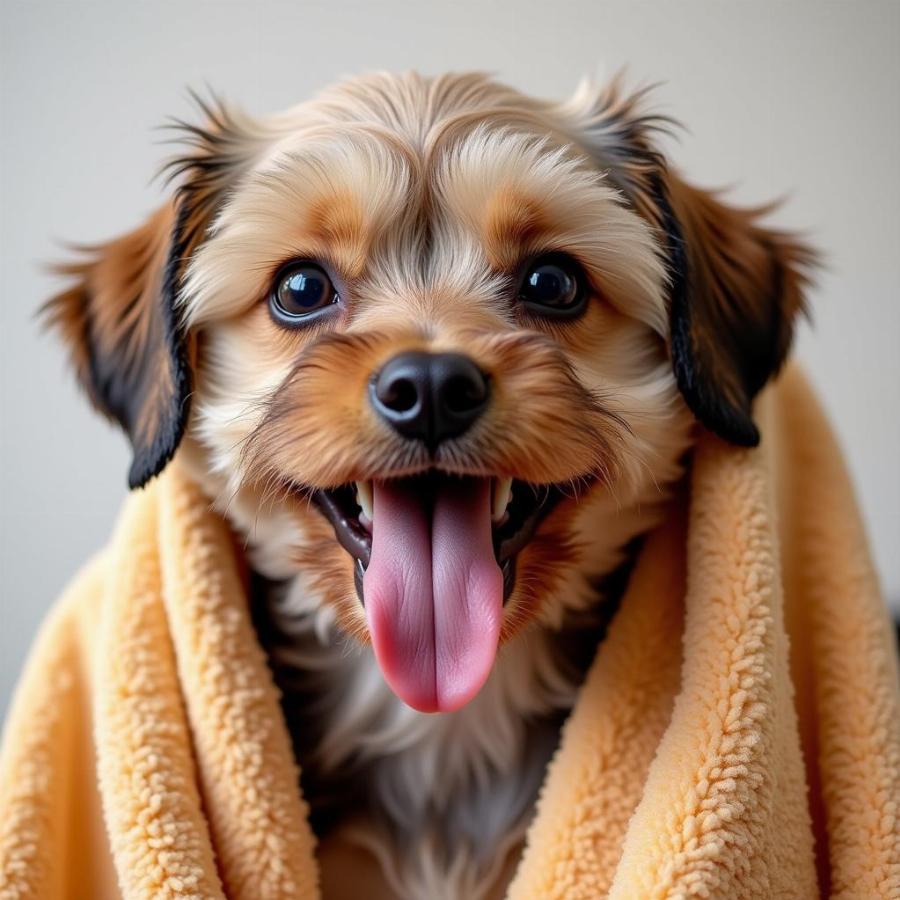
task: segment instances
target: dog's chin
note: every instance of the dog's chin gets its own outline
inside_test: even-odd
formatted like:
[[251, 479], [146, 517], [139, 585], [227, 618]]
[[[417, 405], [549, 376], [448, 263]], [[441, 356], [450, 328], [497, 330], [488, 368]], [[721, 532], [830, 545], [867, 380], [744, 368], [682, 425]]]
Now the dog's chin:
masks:
[[515, 588], [517, 557], [535, 535], [538, 526], [563, 496], [562, 488], [556, 484], [537, 485], [508, 478], [457, 475], [431, 471], [413, 476], [349, 484], [338, 488], [313, 490], [311, 500], [333, 526], [337, 540], [353, 559], [356, 589], [366, 617], [376, 659], [389, 686], [407, 705], [424, 712], [449, 712], [461, 708], [477, 694], [492, 669], [497, 652], [505, 604]]

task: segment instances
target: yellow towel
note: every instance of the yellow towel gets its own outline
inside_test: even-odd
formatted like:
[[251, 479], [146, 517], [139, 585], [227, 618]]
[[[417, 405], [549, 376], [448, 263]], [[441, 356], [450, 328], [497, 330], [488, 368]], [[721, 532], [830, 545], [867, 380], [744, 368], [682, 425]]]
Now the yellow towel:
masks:
[[[720, 898], [900, 897], [900, 682], [893, 639], [839, 451], [803, 378], [791, 370], [758, 403], [765, 441], [757, 450], [736, 449], [704, 435], [694, 455], [688, 499], [645, 544], [620, 608], [562, 735], [509, 898]], [[239, 560], [227, 527], [174, 465], [147, 489], [130, 496], [109, 548], [80, 575], [42, 629], [16, 695], [5, 733], [0, 768], [0, 898], [240, 898], [250, 900], [318, 897], [315, 849], [278, 700], [249, 619]]]

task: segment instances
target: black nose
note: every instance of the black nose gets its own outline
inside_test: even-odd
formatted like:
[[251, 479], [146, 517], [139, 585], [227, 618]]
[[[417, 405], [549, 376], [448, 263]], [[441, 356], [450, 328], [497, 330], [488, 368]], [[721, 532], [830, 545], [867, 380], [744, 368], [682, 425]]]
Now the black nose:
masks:
[[489, 396], [488, 380], [473, 361], [464, 355], [452, 353], [432, 354], [421, 352], [407, 352], [395, 356], [386, 363], [371, 383], [371, 401], [378, 414], [404, 437], [423, 440], [431, 449], [445, 439], [456, 437], [465, 432], [485, 410]]

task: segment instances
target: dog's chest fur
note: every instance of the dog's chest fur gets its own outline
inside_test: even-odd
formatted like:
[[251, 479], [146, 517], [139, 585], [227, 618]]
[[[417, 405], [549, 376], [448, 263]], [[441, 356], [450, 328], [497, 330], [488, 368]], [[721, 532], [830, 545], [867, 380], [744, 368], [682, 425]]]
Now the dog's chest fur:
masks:
[[570, 613], [561, 629], [535, 628], [503, 648], [488, 682], [477, 697], [459, 712], [437, 716], [415, 712], [396, 698], [385, 683], [370, 650], [344, 637], [305, 598], [301, 578], [276, 584], [258, 578], [253, 591], [257, 625], [283, 696], [283, 706], [301, 770], [304, 794], [311, 807], [314, 827], [321, 838], [339, 826], [344, 836], [371, 851], [397, 897], [456, 900], [482, 897], [496, 880], [510, 852], [521, 842], [564, 719], [615, 604], [608, 596], [589, 612]]

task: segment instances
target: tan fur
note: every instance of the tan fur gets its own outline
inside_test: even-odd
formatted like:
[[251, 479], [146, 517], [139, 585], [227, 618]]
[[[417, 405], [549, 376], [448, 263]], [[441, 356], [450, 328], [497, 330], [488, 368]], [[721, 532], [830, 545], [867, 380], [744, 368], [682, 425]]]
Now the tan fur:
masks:
[[492, 196], [484, 214], [483, 230], [488, 261], [497, 271], [509, 270], [524, 258], [531, 247], [552, 241], [553, 227], [552, 222], [546, 218], [540, 201], [519, 193], [513, 189], [501, 189]]

